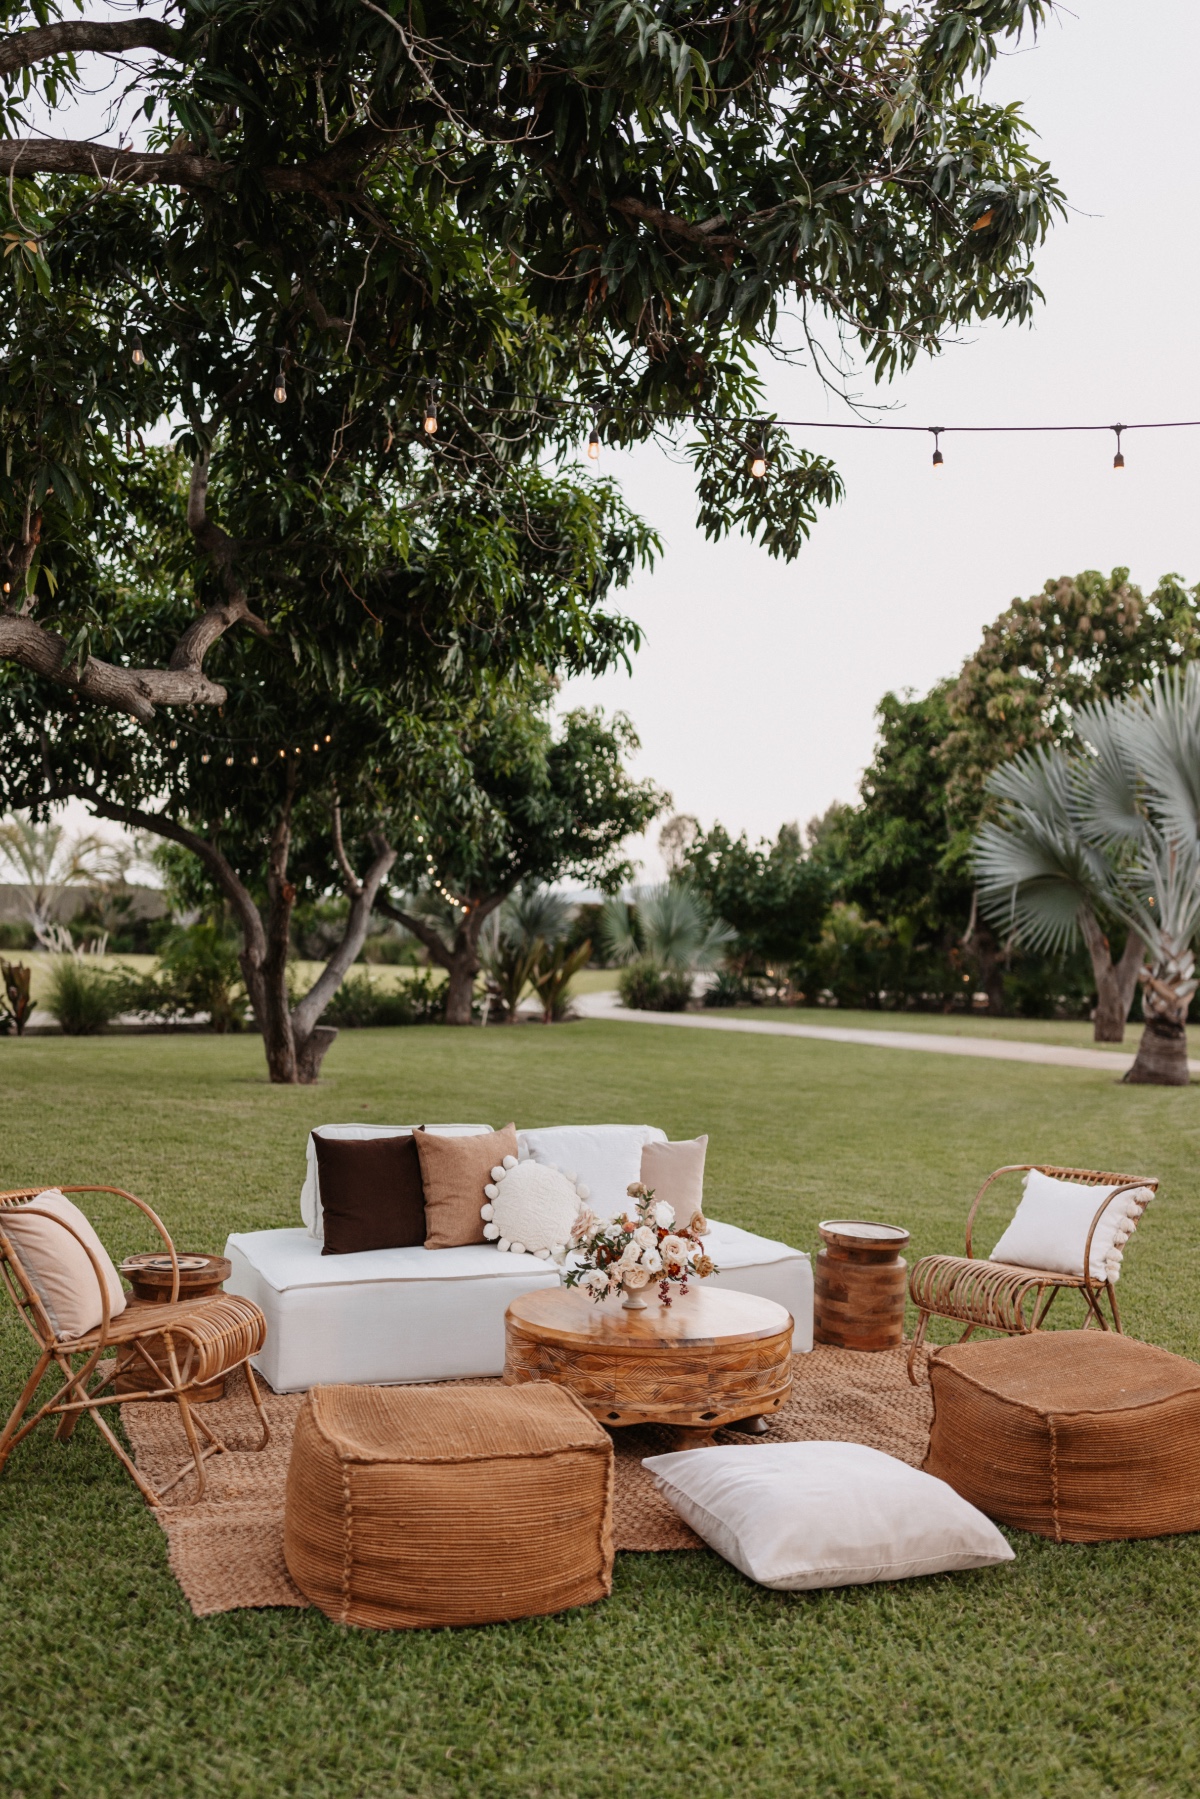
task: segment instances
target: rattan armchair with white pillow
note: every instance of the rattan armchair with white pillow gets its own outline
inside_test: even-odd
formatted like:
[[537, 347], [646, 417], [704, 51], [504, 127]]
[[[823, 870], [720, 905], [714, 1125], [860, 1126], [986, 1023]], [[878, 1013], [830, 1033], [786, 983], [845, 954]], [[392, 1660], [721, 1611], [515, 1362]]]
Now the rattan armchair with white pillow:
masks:
[[[914, 1365], [932, 1315], [965, 1325], [960, 1341], [965, 1341], [979, 1328], [1015, 1336], [1041, 1329], [1058, 1294], [1065, 1289], [1080, 1291], [1086, 1307], [1084, 1326], [1122, 1332], [1122, 1323], [1115, 1290], [1122, 1248], [1159, 1185], [1157, 1178], [1039, 1164], [1002, 1166], [987, 1177], [973, 1200], [967, 1217], [964, 1256], [936, 1255], [923, 1257], [911, 1267], [908, 1292], [919, 1313], [908, 1360], [909, 1380], [915, 1380]], [[1038, 1175], [1076, 1187], [1105, 1190], [1091, 1216], [1085, 1215], [1082, 1248], [1067, 1237], [1067, 1253], [1038, 1259], [1052, 1259], [1059, 1265], [1047, 1268], [1016, 1259], [1012, 1245], [1019, 1245], [1019, 1210], [990, 1257], [980, 1258], [974, 1253], [973, 1232], [982, 1200], [994, 1183], [1010, 1174]], [[1038, 1241], [1027, 1232], [1026, 1241]]]

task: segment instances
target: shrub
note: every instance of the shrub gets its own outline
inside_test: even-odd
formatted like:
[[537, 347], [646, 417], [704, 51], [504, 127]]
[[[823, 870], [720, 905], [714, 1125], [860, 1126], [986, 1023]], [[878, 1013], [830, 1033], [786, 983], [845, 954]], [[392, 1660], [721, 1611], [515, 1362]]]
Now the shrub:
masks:
[[692, 997], [692, 975], [686, 971], [666, 969], [651, 961], [641, 960], [631, 964], [621, 972], [618, 983], [622, 1003], [632, 1009], [669, 1012], [684, 1010]]
[[48, 990], [43, 1003], [66, 1035], [87, 1035], [101, 1032], [124, 1008], [125, 977], [70, 955], [56, 958], [52, 966]]
[[249, 1004], [244, 990], [236, 943], [218, 924], [201, 922], [173, 931], [162, 949], [157, 983], [162, 997], [163, 1009], [178, 1014], [208, 1013], [210, 1029], [217, 1033], [240, 1030], [246, 1022]]
[[366, 971], [349, 975], [325, 1009], [322, 1021], [343, 1029], [406, 1026], [440, 1021], [444, 1013], [446, 984], [437, 982], [428, 971], [393, 990], [378, 987]]
[[0, 925], [0, 949], [15, 951], [27, 951], [37, 948], [37, 941], [31, 925], [19, 920], [1, 920]]
[[752, 979], [735, 970], [723, 969], [717, 971], [713, 981], [703, 994], [703, 1004], [707, 1007], [726, 1007], [761, 1003], [761, 996]]

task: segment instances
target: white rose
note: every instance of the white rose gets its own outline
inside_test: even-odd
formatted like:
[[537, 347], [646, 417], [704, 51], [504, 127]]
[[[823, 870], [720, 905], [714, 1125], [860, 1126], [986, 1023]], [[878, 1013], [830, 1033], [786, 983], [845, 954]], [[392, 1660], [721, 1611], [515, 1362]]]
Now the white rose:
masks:
[[663, 1261], [658, 1249], [648, 1248], [643, 1251], [641, 1258], [641, 1265], [653, 1274], [659, 1273], [663, 1266]]
[[637, 1290], [649, 1283], [651, 1276], [645, 1268], [637, 1266], [625, 1267], [622, 1273], [622, 1283], [627, 1289]]
[[633, 1234], [633, 1241], [644, 1248], [654, 1246], [657, 1240], [655, 1231], [645, 1224], [637, 1228]]
[[634, 1241], [629, 1241], [621, 1252], [617, 1265], [622, 1267], [638, 1265], [641, 1254], [641, 1246]]
[[674, 1208], [667, 1202], [658, 1201], [654, 1206], [653, 1215], [656, 1225], [664, 1229], [670, 1229], [676, 1222]]
[[692, 1246], [682, 1237], [672, 1234], [662, 1239], [659, 1249], [664, 1262], [686, 1265]]
[[604, 1293], [609, 1285], [609, 1276], [601, 1269], [590, 1269], [582, 1275], [579, 1284], [596, 1293]]

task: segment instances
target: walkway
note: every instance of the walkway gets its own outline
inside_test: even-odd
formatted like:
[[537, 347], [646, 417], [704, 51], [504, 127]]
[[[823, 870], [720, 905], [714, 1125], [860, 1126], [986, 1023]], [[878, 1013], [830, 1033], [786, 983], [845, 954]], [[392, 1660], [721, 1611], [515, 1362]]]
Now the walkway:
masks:
[[[615, 990], [578, 996], [574, 1009], [583, 1017], [688, 1028], [822, 1040], [853, 1045], [1106, 1071], [1119, 1078], [1132, 1064], [1134, 1055], [1123, 1052], [1061, 1046], [1005, 1039], [802, 1024], [766, 1018], [725, 1017], [701, 1013], [655, 1013], [622, 1008]], [[1188, 1063], [1192, 1074], [1200, 1074], [1200, 1060]]]

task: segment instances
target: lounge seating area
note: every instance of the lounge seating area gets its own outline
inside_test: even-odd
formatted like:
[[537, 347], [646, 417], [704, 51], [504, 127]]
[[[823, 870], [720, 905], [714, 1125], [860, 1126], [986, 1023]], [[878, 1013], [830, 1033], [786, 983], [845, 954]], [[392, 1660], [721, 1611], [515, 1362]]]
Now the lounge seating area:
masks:
[[[512, 1620], [593, 1603], [610, 1593], [615, 1546], [658, 1547], [653, 1526], [629, 1524], [630, 1503], [652, 1504], [759, 1584], [788, 1591], [998, 1566], [1016, 1554], [996, 1523], [1066, 1543], [1200, 1531], [1200, 1368], [1124, 1335], [1115, 1293], [1125, 1250], [1158, 1186], [1157, 1179], [1030, 1163], [1006, 1166], [986, 1179], [968, 1213], [966, 1257], [919, 1257], [908, 1278], [918, 1326], [905, 1346], [892, 1297], [909, 1233], [892, 1223], [827, 1221], [814, 1345], [813, 1276], [807, 1252], [706, 1217], [702, 1190], [707, 1137], [672, 1143], [656, 1126], [337, 1125], [310, 1131], [298, 1227], [230, 1234], [223, 1258], [181, 1254], [153, 1209], [119, 1188], [28, 1189], [0, 1196], [0, 1267], [38, 1356], [0, 1438], [0, 1467], [41, 1420], [55, 1418], [60, 1442], [88, 1415], [151, 1505], [181, 1516], [208, 1503], [209, 1465], [232, 1448], [204, 1414], [214, 1400], [258, 1413], [258, 1443], [238, 1442], [233, 1490], [243, 1496], [272, 1434], [255, 1372], [282, 1407], [288, 1452], [279, 1523], [286, 1603], [313, 1603], [339, 1623], [389, 1630]], [[886, 1428], [881, 1448], [839, 1418], [835, 1396], [851, 1365], [898, 1366], [932, 1403], [916, 1455]], [[131, 1294], [72, 1194], [113, 1193], [138, 1208], [164, 1248], [123, 1263]], [[175, 1407], [186, 1455], [155, 1485], [102, 1416], [105, 1406], [126, 1404], [135, 1448], [163, 1401]], [[999, 1180], [1023, 1175], [1021, 1198], [989, 1259], [972, 1256], [982, 1200]], [[835, 1438], [815, 1437], [794, 1411], [805, 1390], [833, 1387]], [[1061, 1290], [1082, 1295], [1081, 1328], [1046, 1330], [1047, 1312]], [[959, 1344], [922, 1351], [933, 1316], [966, 1325]], [[37, 1391], [53, 1366], [62, 1383], [48, 1400]]]

